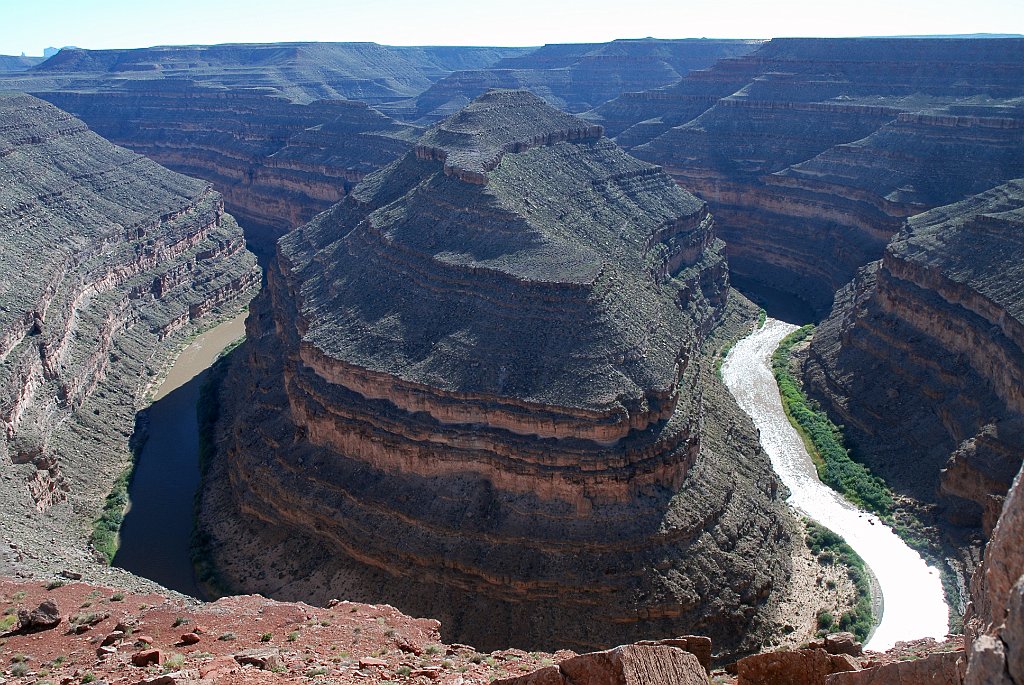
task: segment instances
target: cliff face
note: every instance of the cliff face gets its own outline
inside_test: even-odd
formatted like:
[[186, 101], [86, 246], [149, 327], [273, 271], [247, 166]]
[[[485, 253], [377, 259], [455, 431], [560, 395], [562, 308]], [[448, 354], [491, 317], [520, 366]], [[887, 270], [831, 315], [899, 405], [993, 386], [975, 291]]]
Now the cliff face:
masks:
[[805, 297], [821, 314], [827, 311], [834, 293], [866, 263], [880, 257], [886, 243], [907, 216], [959, 200], [1024, 173], [1024, 115], [1018, 104], [1024, 91], [1024, 40], [936, 40], [778, 39], [748, 55], [723, 60], [706, 71], [691, 73], [674, 87], [621, 97], [586, 116], [607, 126], [621, 144], [641, 158], [663, 165], [679, 183], [707, 201], [718, 223], [734, 272]]
[[367, 598], [443, 619], [451, 638], [487, 645], [610, 644], [634, 637], [704, 630], [730, 649], [748, 648], [763, 634], [788, 570], [789, 533], [767, 461], [752, 449], [754, 434], [715, 379], [701, 346], [722, 314], [728, 285], [721, 247], [704, 204], [678, 189], [662, 171], [627, 156], [586, 122], [552, 109], [528, 92], [492, 92], [432, 129], [400, 160], [364, 181], [348, 198], [280, 242], [278, 260], [247, 322], [249, 339], [222, 392], [221, 448], [204, 493], [202, 521], [222, 571], [238, 587], [279, 596]]
[[28, 518], [10, 515], [11, 534], [17, 537], [20, 526], [37, 527], [33, 519], [41, 511], [46, 524], [71, 536], [82, 535], [83, 523], [94, 516], [114, 477], [125, 468], [136, 409], [180, 335], [221, 307], [236, 307], [257, 288], [261, 276], [235, 222], [223, 212], [221, 199], [206, 183], [175, 174], [90, 132], [83, 122], [32, 96], [0, 94], [0, 223], [5, 235], [0, 267], [0, 408], [4, 504], [12, 512], [25, 511]]
[[1024, 477], [1019, 473], [1008, 495], [999, 521], [985, 550], [985, 559], [974, 574], [971, 585], [971, 601], [965, 619], [966, 646], [969, 662], [965, 681], [966, 685], [980, 685], [992, 683], [1003, 685], [1019, 685], [1024, 682]]
[[868, 463], [927, 501], [942, 496], [952, 522], [991, 530], [1002, 507], [1002, 501], [1024, 452], [1024, 181], [1015, 180], [964, 201], [914, 216], [888, 246], [881, 261], [872, 265], [837, 295], [834, 310], [815, 335], [806, 369], [809, 386], [845, 424], [847, 434]]
[[749, 52], [759, 45], [759, 41], [729, 40], [664, 40], [642, 39], [593, 44], [547, 45], [524, 54], [503, 58], [488, 68], [457, 71], [439, 80], [413, 99], [383, 105], [385, 111], [404, 120], [433, 123], [465, 106], [474, 98], [492, 88], [524, 88], [540, 96], [553, 106], [568, 112], [587, 111], [629, 91], [644, 91], [673, 84], [691, 71], [708, 67], [720, 59]]
[[400, 125], [361, 103], [344, 100], [319, 101], [307, 105], [294, 103], [268, 92], [207, 88], [188, 81], [141, 81], [126, 81], [118, 90], [97, 92], [45, 92], [40, 96], [86, 121], [97, 132], [176, 171], [207, 180], [223, 195], [227, 209], [245, 226], [247, 240], [260, 255], [272, 255], [276, 239], [341, 199], [365, 174], [386, 165], [409, 149], [416, 129]]

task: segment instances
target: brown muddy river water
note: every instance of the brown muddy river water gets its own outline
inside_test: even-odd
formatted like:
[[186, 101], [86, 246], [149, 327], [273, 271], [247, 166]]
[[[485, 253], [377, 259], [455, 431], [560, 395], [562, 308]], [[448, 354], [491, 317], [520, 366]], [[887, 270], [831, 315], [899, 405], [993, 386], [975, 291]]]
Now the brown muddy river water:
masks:
[[129, 491], [130, 504], [120, 531], [120, 546], [113, 561], [114, 565], [155, 581], [171, 589], [196, 597], [203, 597], [195, 580], [190, 552], [193, 517], [193, 501], [199, 484], [197, 403], [201, 387], [209, 369], [221, 351], [244, 333], [245, 312], [199, 335], [181, 353], [154, 395], [154, 400], [148, 411], [148, 437], [138, 458]]

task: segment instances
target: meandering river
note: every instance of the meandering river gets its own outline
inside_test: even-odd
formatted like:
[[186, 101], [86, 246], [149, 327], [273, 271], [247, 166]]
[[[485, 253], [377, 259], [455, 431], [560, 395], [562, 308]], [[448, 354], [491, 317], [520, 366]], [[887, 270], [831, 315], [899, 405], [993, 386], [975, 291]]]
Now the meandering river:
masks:
[[802, 441], [784, 413], [776, 382], [770, 368], [770, 357], [782, 339], [798, 327], [769, 318], [764, 326], [739, 342], [731, 351], [722, 367], [723, 379], [740, 406], [752, 419], [760, 434], [760, 440], [776, 472], [792, 494], [788, 501], [795, 509], [842, 536], [872, 570], [880, 586], [883, 606], [881, 621], [867, 643], [866, 648], [883, 651], [899, 641], [930, 637], [942, 640], [948, 632], [948, 612], [939, 572], [930, 566], [875, 516], [861, 511], [821, 482]]
[[200, 477], [198, 465], [198, 429], [196, 406], [202, 384], [209, 368], [223, 349], [244, 334], [245, 312], [199, 335], [182, 351], [154, 395], [154, 401], [148, 409], [148, 437], [138, 457], [129, 491], [130, 504], [120, 531], [120, 546], [113, 560], [114, 565], [155, 581], [168, 588], [196, 597], [204, 596], [195, 580], [190, 551], [193, 517], [193, 501]]

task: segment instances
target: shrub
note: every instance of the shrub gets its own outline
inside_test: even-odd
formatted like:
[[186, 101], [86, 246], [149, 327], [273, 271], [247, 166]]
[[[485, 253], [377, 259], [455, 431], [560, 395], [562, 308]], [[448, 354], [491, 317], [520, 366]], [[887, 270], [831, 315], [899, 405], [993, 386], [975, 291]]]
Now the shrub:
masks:
[[840, 429], [832, 423], [828, 416], [809, 400], [789, 371], [791, 349], [813, 333], [814, 325], [807, 325], [798, 329], [782, 340], [772, 357], [772, 370], [777, 381], [785, 412], [809, 449], [820, 479], [859, 507], [873, 511], [884, 516], [891, 512], [893, 505], [892, 495], [882, 480], [873, 474], [863, 465], [853, 460], [844, 444]]

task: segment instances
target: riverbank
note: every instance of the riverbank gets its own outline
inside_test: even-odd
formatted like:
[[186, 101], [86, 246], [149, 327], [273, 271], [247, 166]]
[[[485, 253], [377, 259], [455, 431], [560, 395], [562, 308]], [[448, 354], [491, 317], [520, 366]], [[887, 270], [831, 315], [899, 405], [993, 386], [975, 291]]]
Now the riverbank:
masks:
[[876, 577], [882, 594], [885, 610], [867, 647], [877, 650], [887, 649], [898, 641], [929, 637], [942, 640], [948, 631], [948, 611], [938, 571], [932, 568], [874, 515], [859, 510], [821, 482], [803, 442], [785, 415], [770, 364], [770, 357], [782, 339], [798, 327], [769, 318], [765, 325], [735, 345], [722, 367], [723, 379], [741, 407], [751, 416], [760, 433], [762, 444], [780, 478], [791, 492], [789, 502], [795, 509], [840, 535], [864, 560]]

